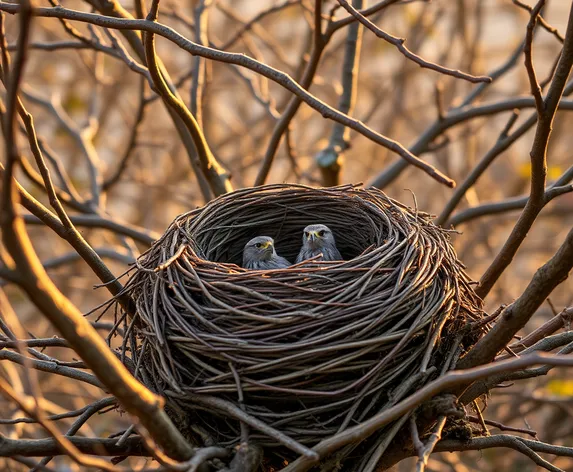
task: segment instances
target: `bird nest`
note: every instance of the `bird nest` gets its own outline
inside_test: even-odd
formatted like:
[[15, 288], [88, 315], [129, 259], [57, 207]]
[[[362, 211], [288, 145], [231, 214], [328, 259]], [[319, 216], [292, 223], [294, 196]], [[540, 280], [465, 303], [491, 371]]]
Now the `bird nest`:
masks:
[[[250, 424], [250, 438], [263, 446], [288, 445], [282, 437], [265, 430], [264, 426], [309, 446], [379, 412], [418, 386], [408, 380], [416, 378], [424, 383], [445, 370], [473, 341], [461, 328], [483, 317], [481, 303], [452, 247], [448, 231], [433, 225], [428, 214], [406, 207], [377, 190], [350, 186], [322, 189], [291, 185], [274, 185], [236, 191], [213, 200], [205, 206], [177, 217], [161, 238], [137, 261], [136, 270], [126, 286], [137, 307], [136, 321], [130, 326], [137, 339], [131, 349], [139, 378], [166, 398], [177, 424], [196, 440], [231, 445], [241, 442], [241, 427]], [[256, 235], [272, 236], [278, 253], [293, 262], [300, 248], [303, 227], [315, 223], [326, 224], [333, 232], [344, 261], [301, 263], [285, 269], [254, 271], [240, 268], [243, 246]]]

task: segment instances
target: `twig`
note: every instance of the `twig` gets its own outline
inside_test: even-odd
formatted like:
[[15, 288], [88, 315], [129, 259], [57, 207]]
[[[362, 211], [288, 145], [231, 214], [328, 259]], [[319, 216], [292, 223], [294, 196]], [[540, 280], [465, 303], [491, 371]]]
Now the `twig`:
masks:
[[[232, 187], [229, 180], [229, 175], [218, 162], [212, 153], [196, 119], [188, 109], [182, 100], [172, 93], [165, 81], [158, 64], [157, 56], [155, 50], [155, 34], [151, 31], [147, 31], [144, 42], [145, 46], [145, 52], [149, 70], [155, 85], [158, 89], [164, 100], [177, 114], [185, 124], [193, 139], [199, 158], [200, 166], [210, 185], [211, 189], [216, 196], [232, 191]], [[154, 0], [145, 23], [155, 23], [157, 19], [158, 9], [158, 0]]]
[[541, 88], [538, 82], [535, 71], [532, 58], [532, 51], [533, 35], [539, 13], [545, 4], [546, 0], [539, 0], [535, 7], [531, 11], [530, 20], [527, 25], [524, 50], [525, 64], [531, 89], [531, 93], [535, 100], [538, 117], [542, 116], [544, 110], [544, 106]]
[[[187, 399], [205, 407], [214, 408], [235, 418], [262, 432], [292, 450], [313, 462], [318, 458], [317, 454], [305, 446], [299, 443], [283, 433], [271, 427], [259, 420], [253, 417], [231, 403], [221, 398], [203, 395], [187, 395]], [[174, 392], [169, 393], [174, 394]]]
[[[538, 18], [537, 20], [543, 28], [557, 38], [558, 41], [562, 43], [564, 42], [564, 38], [562, 34], [558, 30], [558, 29], [550, 25], [544, 18], [541, 14], [538, 14]], [[519, 0], [511, 0], [515, 5], [527, 11], [531, 14], [534, 8], [524, 3]]]
[[[471, 421], [477, 423], [482, 424], [482, 420], [487, 425], [497, 428], [501, 431], [519, 432], [520, 433], [527, 434], [535, 438], [537, 437], [537, 432], [529, 429], [519, 428], [514, 427], [503, 424], [499, 422], [487, 419], [477, 417], [477, 416], [468, 415], [467, 418]], [[491, 436], [489, 433], [487, 436]]]
[[[143, 443], [140, 437], [132, 437], [127, 439], [121, 447], [117, 446], [117, 440], [104, 438], [88, 438], [71, 436], [68, 441], [72, 444], [82, 453], [91, 455], [108, 456], [148, 456], [149, 452], [145, 448]], [[0, 457], [7, 457], [20, 456], [31, 457], [54, 456], [65, 454], [56, 441], [52, 438], [41, 439], [37, 440], [31, 439], [11, 439], [3, 435], [0, 438]]]
[[[409, 397], [392, 407], [359, 424], [320, 442], [313, 449], [320, 457], [324, 457], [347, 444], [361, 441], [383, 426], [393, 421], [437, 394], [456, 386], [465, 385], [480, 379], [500, 373], [511, 372], [533, 364], [540, 364], [569, 366], [573, 365], [573, 356], [558, 356], [538, 353], [514, 359], [498, 362], [470, 369], [450, 371], [442, 377], [428, 384]], [[284, 472], [303, 472], [309, 470], [314, 462], [304, 458], [300, 458], [285, 467]]]
[[553, 289], [566, 279], [573, 265], [573, 230], [571, 230], [562, 245], [552, 258], [538, 270], [525, 290], [518, 299], [504, 310], [494, 326], [469, 352], [458, 364], [458, 368], [464, 368], [473, 367], [493, 360], [496, 354], [510, 342], [515, 334], [523, 327], [539, 307], [551, 293]]
[[513, 350], [518, 353], [553, 334], [556, 331], [570, 324], [573, 319], [573, 307], [568, 307], [531, 333], [517, 342], [509, 346]]
[[104, 388], [103, 384], [94, 376], [86, 372], [70, 367], [62, 366], [52, 362], [31, 359], [14, 352], [6, 350], [0, 350], [0, 360], [7, 360], [22, 365], [26, 363], [31, 367], [40, 371], [52, 373], [90, 384], [100, 388]]
[[466, 80], [473, 83], [485, 82], [487, 83], [492, 81], [491, 77], [483, 76], [476, 76], [442, 66], [425, 60], [412, 52], [404, 45], [405, 40], [401, 38], [395, 37], [390, 34], [385, 32], [379, 28], [372, 22], [362, 15], [345, 0], [338, 0], [341, 6], [355, 18], [378, 37], [386, 41], [396, 47], [404, 56], [417, 64], [421, 67], [430, 69], [441, 73], [447, 75]]
[[[55, 326], [96, 375], [128, 412], [135, 415], [165, 449], [175, 456], [187, 459], [192, 453], [192, 449], [169, 420], [162, 408], [162, 400], [140, 384], [136, 383], [127, 370], [109, 349], [105, 342], [71, 302], [61, 293], [46, 274], [34, 250], [16, 205], [18, 198], [17, 187], [13, 177], [18, 161], [18, 152], [15, 140], [15, 119], [20, 81], [25, 61], [32, 9], [29, 2], [25, 1], [19, 6], [20, 18], [20, 34], [18, 42], [19, 46], [7, 95], [7, 109], [5, 117], [5, 140], [6, 164], [3, 178], [0, 222], [4, 247], [12, 258], [13, 266], [21, 276], [20, 285], [38, 308]], [[100, 461], [91, 461], [83, 458], [60, 436], [58, 442], [70, 450], [74, 457], [88, 463], [100, 465]], [[1, 389], [13, 397], [11, 387], [3, 384]], [[43, 425], [49, 430], [57, 432], [49, 422]], [[107, 470], [111, 470], [105, 462]]]
[[96, 467], [109, 472], [117, 472], [116, 468], [103, 459], [90, 457], [81, 453], [75, 446], [64, 437], [52, 423], [41, 417], [38, 413], [36, 403], [31, 398], [18, 395], [4, 380], [0, 378], [0, 392], [19, 405], [24, 412], [38, 421], [53, 437], [58, 446], [64, 450], [68, 456], [72, 458], [77, 463], [86, 467]]
[[548, 444], [538, 441], [531, 440], [510, 435], [492, 435], [494, 436], [473, 438], [468, 441], [446, 440], [440, 442], [436, 445], [435, 452], [455, 451], [480, 450], [497, 447], [504, 447], [514, 449], [522, 453], [531, 459], [541, 467], [554, 472], [563, 472], [562, 470], [543, 459], [536, 453], [539, 452], [560, 456], [573, 457], [573, 448], [559, 446]]
[[428, 462], [429, 458], [435, 447], [438, 442], [441, 438], [442, 431], [445, 425], [447, 417], [443, 415], [437, 418], [437, 422], [432, 431], [425, 445], [422, 446], [422, 449], [417, 451], [419, 457], [416, 466], [416, 472], [424, 472]]
[[[363, 28], [360, 23], [354, 23], [349, 26], [345, 43], [345, 49], [342, 67], [342, 95], [340, 96], [338, 110], [351, 116], [355, 106], [357, 94], [357, 84], [362, 42]], [[349, 129], [337, 122], [333, 127], [328, 145], [314, 157], [321, 172], [323, 186], [335, 186], [340, 184], [340, 173], [343, 162], [342, 154], [349, 146]], [[353, 7], [360, 10], [363, 6], [363, 0], [353, 0]]]
[[[540, 109], [538, 104], [538, 125], [530, 153], [532, 170], [530, 198], [512, 232], [499, 253], [481, 278], [476, 292], [480, 297], [485, 298], [501, 275], [511, 262], [541, 210], [545, 205], [546, 156], [552, 129], [552, 124], [569, 75], [573, 66], [573, 6], [570, 11], [565, 40], [560, 59], [552, 82], [546, 97]], [[540, 0], [541, 5], [544, 0]]]
[[476, 400], [473, 400], [472, 403], [473, 408], [476, 413], [477, 422], [479, 423], [482, 428], [482, 434], [485, 436], [490, 436], [490, 434], [480, 408]]

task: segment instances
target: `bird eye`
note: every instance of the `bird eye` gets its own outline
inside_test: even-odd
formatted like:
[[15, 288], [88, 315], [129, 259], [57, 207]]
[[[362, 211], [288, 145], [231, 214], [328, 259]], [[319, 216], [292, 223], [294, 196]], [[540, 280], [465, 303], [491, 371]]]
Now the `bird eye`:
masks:
[[261, 243], [257, 243], [254, 245], [258, 248], [259, 248], [263, 245]]
[[304, 232], [305, 237], [309, 238], [307, 237], [309, 237], [309, 233], [308, 232]]
[[320, 230], [322, 231], [318, 231], [320, 232], [318, 233], [320, 237], [323, 237], [325, 234], [325, 230]]

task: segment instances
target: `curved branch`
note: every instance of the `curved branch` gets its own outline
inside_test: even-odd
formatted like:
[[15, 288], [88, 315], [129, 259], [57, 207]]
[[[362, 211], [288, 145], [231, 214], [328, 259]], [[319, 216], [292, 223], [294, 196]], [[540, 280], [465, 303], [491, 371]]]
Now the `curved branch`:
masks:
[[[570, 10], [568, 24], [564, 44], [555, 74], [545, 99], [540, 106], [537, 102], [538, 112], [538, 123], [530, 154], [532, 168], [530, 197], [520, 217], [503, 247], [481, 278], [476, 292], [480, 297], [485, 298], [501, 275], [510, 264], [545, 203], [545, 186], [547, 167], [546, 157], [554, 119], [557, 109], [565, 88], [566, 82], [573, 67], [573, 4]], [[538, 11], [533, 11], [532, 16], [532, 22], [536, 17]], [[531, 88], [536, 88], [533, 82]], [[530, 75], [532, 81], [534, 76]]]
[[[230, 183], [228, 174], [217, 161], [211, 151], [203, 133], [194, 117], [182, 100], [173, 94], [166, 83], [159, 67], [155, 47], [155, 33], [148, 31], [144, 38], [145, 52], [148, 68], [154, 83], [164, 100], [177, 114], [185, 124], [193, 139], [199, 158], [201, 168], [210, 185], [211, 189], [216, 196], [232, 191], [233, 189]], [[146, 22], [155, 23], [157, 19], [158, 7], [158, 1], [154, 1], [147, 17]]]
[[483, 76], [476, 76], [457, 70], [451, 69], [429, 61], [425, 60], [412, 52], [404, 45], [405, 40], [401, 38], [395, 37], [379, 28], [373, 23], [361, 14], [345, 0], [338, 0], [339, 4], [359, 22], [371, 31], [378, 37], [393, 45], [408, 59], [419, 65], [420, 67], [433, 70], [443, 74], [466, 80], [473, 83], [478, 83], [482, 82], [489, 83], [492, 81], [491, 77]]
[[573, 267], [573, 228], [567, 236], [563, 244], [551, 259], [538, 270], [525, 290], [518, 299], [504, 310], [493, 327], [469, 352], [458, 364], [458, 368], [469, 368], [492, 361], [497, 353], [503, 349], [511, 341], [513, 337], [529, 320], [538, 308], [558, 285], [564, 281]]
[[[368, 420], [350, 428], [322, 441], [312, 448], [322, 458], [348, 444], [362, 441], [381, 428], [402, 416], [431, 398], [444, 391], [459, 387], [493, 375], [515, 371], [533, 365], [541, 364], [561, 366], [573, 366], [573, 355], [552, 355], [541, 353], [532, 354], [509, 360], [497, 362], [465, 370], [454, 370], [431, 382], [415, 393], [392, 407], [377, 414]], [[305, 472], [315, 464], [311, 459], [299, 458], [282, 470], [286, 472]]]
[[[420, 159], [399, 143], [382, 135], [358, 120], [339, 112], [332, 107], [318, 99], [308, 92], [287, 74], [253, 59], [243, 54], [225, 52], [199, 45], [188, 40], [172, 29], [162, 24], [146, 20], [122, 19], [95, 14], [81, 12], [60, 7], [56, 8], [36, 8], [36, 16], [62, 18], [89, 23], [104, 27], [123, 30], [140, 30], [159, 35], [164, 37], [193, 55], [198, 55], [217, 61], [239, 65], [247, 68], [270, 79], [296, 95], [309, 106], [317, 111], [324, 117], [342, 124], [358, 132], [372, 141], [394, 152], [411, 164], [421, 169], [437, 181], [450, 187], [455, 187], [455, 182], [433, 166]], [[20, 5], [7, 3], [0, 3], [0, 10], [14, 15], [20, 11]]]
[[434, 452], [446, 452], [476, 450], [480, 450], [501, 447], [510, 448], [519, 451], [531, 459], [541, 467], [554, 472], [564, 472], [559, 468], [554, 466], [549, 462], [540, 457], [537, 452], [545, 453], [560, 456], [573, 457], [573, 448], [558, 446], [510, 435], [501, 434], [485, 437], [481, 437], [473, 438], [467, 441], [449, 440], [440, 441], [435, 447]]

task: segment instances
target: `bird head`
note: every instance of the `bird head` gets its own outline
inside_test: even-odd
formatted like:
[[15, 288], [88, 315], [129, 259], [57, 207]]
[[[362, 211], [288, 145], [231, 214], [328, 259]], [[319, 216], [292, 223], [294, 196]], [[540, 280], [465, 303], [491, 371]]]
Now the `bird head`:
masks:
[[271, 237], [265, 236], [259, 236], [250, 240], [245, 246], [244, 251], [244, 255], [247, 260], [255, 260], [257, 261], [270, 260], [275, 252], [274, 245], [274, 241]]
[[334, 236], [332, 232], [326, 225], [320, 224], [310, 225], [305, 228], [303, 234], [303, 244], [304, 244], [313, 249], [316, 249], [324, 247], [330, 247], [335, 245], [335, 241]]

